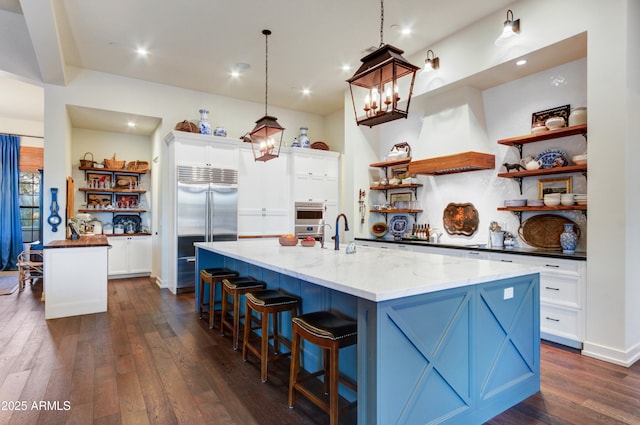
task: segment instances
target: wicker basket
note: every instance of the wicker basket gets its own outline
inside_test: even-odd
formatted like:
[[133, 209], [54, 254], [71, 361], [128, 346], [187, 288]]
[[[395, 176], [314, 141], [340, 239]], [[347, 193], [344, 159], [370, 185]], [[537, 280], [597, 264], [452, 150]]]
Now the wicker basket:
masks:
[[329, 150], [329, 146], [325, 143], [321, 141], [317, 141], [313, 143], [310, 146], [311, 149], [322, 150]]
[[175, 125], [174, 130], [179, 131], [190, 132], [195, 133], [199, 133], [199, 130], [197, 125], [187, 120], [185, 120], [180, 122]]
[[[83, 158], [80, 159], [80, 166], [83, 167], [93, 167], [95, 163], [94, 159], [93, 158], [93, 154], [90, 152], [86, 152], [83, 157]], [[90, 159], [87, 159], [87, 155], [90, 155]]]
[[118, 160], [116, 159], [116, 155], [115, 153], [112, 159], [106, 159], [105, 157], [104, 162], [105, 168], [112, 169], [122, 169], [125, 165], [126, 161], [122, 160]]
[[135, 160], [137, 161], [132, 161], [127, 163], [126, 168], [128, 170], [142, 172], [148, 171], [149, 169], [149, 164], [147, 161], [143, 161]]
[[547, 214], [540, 214], [532, 217], [524, 221], [520, 227], [518, 232], [523, 241], [529, 245], [537, 248], [550, 249], [557, 249], [561, 248], [560, 235], [564, 230], [564, 224], [573, 224], [576, 234], [580, 237], [580, 228], [576, 223], [569, 219], [562, 216]]

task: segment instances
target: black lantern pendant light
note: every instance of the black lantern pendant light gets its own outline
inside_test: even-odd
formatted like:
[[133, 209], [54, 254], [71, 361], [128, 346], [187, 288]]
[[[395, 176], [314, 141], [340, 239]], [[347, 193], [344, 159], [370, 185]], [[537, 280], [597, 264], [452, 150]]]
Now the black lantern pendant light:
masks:
[[269, 115], [267, 111], [268, 87], [268, 37], [272, 32], [266, 29], [261, 32], [265, 35], [265, 115], [257, 121], [255, 126], [250, 134], [250, 138], [255, 161], [261, 161], [265, 162], [278, 157], [282, 142], [284, 128], [277, 122], [277, 118]]
[[378, 49], [361, 59], [362, 64], [352, 77], [348, 80], [356, 119], [358, 125], [366, 125], [370, 127], [390, 121], [407, 117], [416, 73], [419, 68], [408, 62], [402, 55], [404, 51], [383, 42], [384, 10], [383, 0], [381, 2], [380, 45]]

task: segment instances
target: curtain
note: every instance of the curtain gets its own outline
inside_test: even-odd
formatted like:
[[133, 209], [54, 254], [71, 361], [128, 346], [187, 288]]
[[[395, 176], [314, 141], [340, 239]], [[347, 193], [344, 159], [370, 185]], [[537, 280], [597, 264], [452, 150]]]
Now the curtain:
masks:
[[19, 161], [20, 141], [19, 136], [0, 134], [0, 257], [0, 270], [17, 270], [17, 256], [22, 250], [22, 233], [20, 215], [19, 192]]

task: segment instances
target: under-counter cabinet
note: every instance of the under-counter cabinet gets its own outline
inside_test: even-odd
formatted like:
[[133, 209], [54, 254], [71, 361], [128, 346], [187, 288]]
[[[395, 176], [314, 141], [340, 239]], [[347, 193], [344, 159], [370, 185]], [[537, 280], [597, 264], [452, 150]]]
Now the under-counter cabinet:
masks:
[[110, 248], [108, 252], [108, 274], [109, 278], [120, 278], [146, 275], [150, 275], [151, 271], [151, 257], [152, 243], [151, 236], [128, 236], [110, 236], [107, 238], [109, 242]]
[[238, 236], [247, 237], [273, 236], [291, 233], [290, 216], [293, 204], [290, 199], [289, 153], [281, 152], [278, 158], [267, 162], [255, 161], [252, 150], [248, 148], [241, 147], [239, 152], [238, 201]]
[[513, 255], [498, 253], [490, 253], [489, 259], [501, 261], [535, 265], [540, 267], [540, 312], [541, 338], [547, 340], [580, 349], [584, 340], [585, 317], [584, 312], [584, 306], [586, 290], [586, 261], [539, 257], [535, 256]]

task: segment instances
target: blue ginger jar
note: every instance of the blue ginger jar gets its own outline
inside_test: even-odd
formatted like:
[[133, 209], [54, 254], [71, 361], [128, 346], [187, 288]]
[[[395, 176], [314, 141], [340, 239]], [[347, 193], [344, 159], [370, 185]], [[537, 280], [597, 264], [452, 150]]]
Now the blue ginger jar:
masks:
[[563, 225], [565, 230], [561, 233], [560, 237], [560, 241], [563, 253], [574, 253], [577, 245], [578, 235], [574, 232], [573, 228], [573, 224], [568, 223]]
[[211, 135], [212, 131], [211, 126], [208, 120], [208, 115], [209, 111], [205, 109], [200, 109], [199, 112], [201, 114], [201, 118], [198, 124], [199, 132], [201, 134]]
[[301, 133], [298, 137], [299, 142], [301, 147], [304, 148], [310, 148], [310, 140], [307, 134], [308, 128], [306, 127], [300, 127], [300, 131]]

